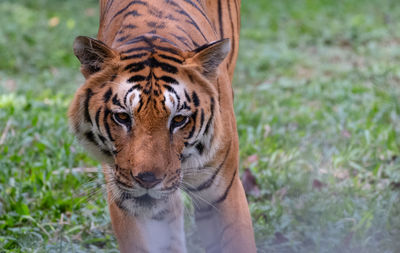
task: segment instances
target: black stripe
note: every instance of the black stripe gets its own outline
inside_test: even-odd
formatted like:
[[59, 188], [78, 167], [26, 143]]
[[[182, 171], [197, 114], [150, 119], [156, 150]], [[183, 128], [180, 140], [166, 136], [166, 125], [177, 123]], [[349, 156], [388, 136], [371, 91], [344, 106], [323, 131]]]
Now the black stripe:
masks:
[[211, 102], [210, 107], [211, 114], [209, 119], [206, 125], [206, 127], [204, 133], [206, 135], [208, 134], [209, 128], [213, 119], [214, 115], [214, 103], [215, 103], [213, 98], [211, 98]]
[[184, 37], [180, 36], [179, 36], [173, 33], [169, 33], [170, 35], [174, 37], [179, 41], [182, 43], [189, 49], [191, 48], [189, 44], [188, 45], [186, 41], [188, 40]]
[[98, 129], [100, 130], [99, 120], [101, 111], [102, 108], [100, 107], [96, 113], [95, 120], [97, 128]]
[[[179, 52], [176, 50], [172, 48], [165, 47], [159, 46], [154, 46], [154, 48], [156, 48], [158, 50], [169, 52], [176, 55], [179, 55]], [[174, 43], [171, 44], [175, 45]]]
[[[151, 97], [150, 95], [147, 99], [145, 106], [145, 108], [147, 108], [151, 101]], [[151, 91], [151, 89], [150, 89], [147, 94], [149, 94]], [[144, 92], [146, 93], [145, 90]]]
[[216, 177], [225, 163], [230, 152], [231, 145], [229, 145], [229, 146], [223, 160], [219, 166], [217, 168], [211, 177], [197, 187], [195, 188], [188, 187], [187, 189], [192, 192], [201, 191], [210, 187], [214, 181]]
[[187, 105], [186, 101], [185, 101], [180, 109], [185, 109], [190, 110], [191, 108]]
[[204, 145], [202, 143], [198, 143], [195, 147], [198, 151], [200, 155], [202, 155], [204, 150]]
[[183, 0], [188, 3], [197, 9], [207, 21], [210, 26], [213, 27], [211, 22], [210, 21], [208, 17], [203, 10], [203, 9], [200, 8], [190, 0]]
[[124, 70], [129, 70], [131, 72], [136, 72], [141, 70], [145, 68], [146, 62], [144, 61], [140, 61], [142, 62], [137, 62], [129, 64], [126, 66], [125, 66]]
[[176, 74], [178, 71], [178, 69], [174, 66], [170, 64], [158, 61], [154, 57], [150, 57], [149, 59], [144, 61], [132, 63], [127, 65], [124, 69], [125, 70], [130, 70], [130, 72], [137, 72], [145, 68], [145, 66], [150, 66], [148, 67], [155, 68], [159, 67], [164, 71], [169, 73]]
[[196, 128], [196, 122], [197, 114], [198, 110], [196, 110], [191, 116], [191, 117], [193, 121], [193, 126], [187, 138], [186, 136], [185, 139], [189, 139], [193, 137], [194, 132]]
[[85, 134], [84, 134], [87, 140], [91, 142], [97, 146], [98, 144], [95, 139], [93, 132], [89, 131], [90, 132], [85, 132]]
[[199, 44], [197, 43], [196, 42], [190, 35], [190, 34], [185, 31], [181, 26], [177, 25], [176, 28], [184, 33], [191, 41], [195, 47], [199, 47]]
[[240, 24], [240, 14], [239, 10], [240, 6], [239, 8], [238, 3], [237, 1], [234, 1], [235, 4], [236, 16], [238, 18], [238, 22], [236, 23]]
[[117, 39], [118, 42], [121, 42], [129, 38], [131, 36], [129, 35], [125, 36], [123, 36]]
[[147, 22], [147, 26], [151, 28], [155, 28], [157, 26], [157, 22], [149, 21], [151, 22]]
[[194, 83], [194, 76], [193, 78], [192, 74], [188, 74], [188, 76], [191, 82]]
[[90, 117], [89, 110], [89, 103], [91, 98], [94, 94], [92, 90], [90, 88], [86, 90], [86, 98], [84, 102], [84, 115], [85, 121], [91, 123], [89, 124], [93, 125], [92, 121]]
[[104, 116], [103, 121], [104, 126], [105, 126], [108, 137], [108, 138], [110, 141], [114, 141], [114, 139], [112, 137], [109, 125], [107, 121], [107, 116], [112, 112], [107, 108], [105, 108]]
[[144, 42], [150, 46], [154, 46], [154, 44], [153, 42], [160, 38], [159, 36], [155, 35], [150, 36], [146, 35], [142, 35], [138, 36], [129, 41], [127, 44], [132, 44], [140, 42]]
[[176, 74], [178, 71], [178, 69], [174, 66], [167, 63], [162, 62], [158, 61], [153, 57], [150, 57], [148, 60], [148, 66], [152, 68], [159, 67], [164, 71], [169, 73]]
[[127, 12], [124, 16], [124, 18], [128, 16], [132, 16], [137, 17], [137, 16], [141, 16], [143, 15], [137, 12], [139, 11], [136, 10], [131, 11]]
[[118, 96], [119, 95], [115, 94], [112, 100], [112, 102], [113, 104], [118, 106], [122, 108], [123, 108], [123, 107], [120, 102], [118, 98]]
[[101, 135], [98, 134], [97, 136], [101, 141], [105, 146], [106, 139], [107, 138], [105, 138]]
[[166, 113], [168, 111], [165, 105], [166, 98], [164, 97], [166, 96], [161, 97], [163, 98], [161, 102], [162, 104], [163, 109]]
[[121, 60], [125, 60], [134, 59], [140, 58], [148, 54], [146, 53], [138, 53], [140, 54], [136, 54], [124, 56], [121, 57]]
[[124, 29], [136, 29], [137, 27], [138, 26], [131, 24], [127, 24], [129, 25], [125, 25], [121, 28]]
[[165, 22], [159, 22], [161, 23], [157, 22], [152, 21], [148, 22], [145, 24], [150, 28], [159, 29], [163, 29], [167, 26], [165, 26]]
[[172, 15], [170, 14], [169, 14], [163, 18], [173, 21], [180, 21]]
[[145, 41], [149, 46], [152, 46], [152, 43], [148, 43], [148, 42], [145, 38], [144, 40], [144, 36], [138, 36], [140, 37], [136, 37], [132, 39], [131, 39], [125, 43], [125, 45], [129, 45], [134, 44]]
[[131, 6], [135, 4], [141, 4], [145, 6], [147, 6], [147, 3], [139, 0], [136, 0], [132, 1], [123, 8], [120, 10], [115, 14], [114, 15], [111, 19], [107, 26], [112, 22], [114, 18], [115, 18], [121, 14], [125, 11]]
[[154, 8], [156, 7], [152, 6], [151, 8], [148, 8], [148, 13], [151, 15], [160, 19], [163, 17], [163, 12], [160, 10]]
[[177, 63], [182, 64], [183, 62], [183, 61], [174, 57], [165, 55], [163, 54], [159, 54], [158, 56], [164, 59], [171, 60]]
[[103, 99], [104, 103], [107, 103], [112, 95], [112, 88], [109, 88], [107, 92], [103, 95]]
[[137, 72], [144, 69], [145, 68], [145, 64], [143, 62], [139, 62], [139, 63], [130, 64], [130, 66], [129, 65], [126, 67], [130, 67], [129, 71], [131, 73]]
[[159, 110], [157, 108], [157, 103], [156, 99], [153, 98], [152, 100], [153, 102], [153, 108], [158, 114], [159, 112]]
[[220, 198], [213, 202], [213, 205], [216, 204], [223, 202], [227, 197], [228, 194], [233, 184], [233, 182], [235, 178], [237, 171], [237, 170], [236, 168], [234, 172], [231, 180], [230, 183], [224, 193]]
[[171, 86], [167, 85], [163, 85], [168, 91], [174, 93], [176, 96], [177, 94], [176, 92]]
[[192, 94], [192, 99], [195, 106], [198, 107], [200, 105], [200, 101], [198, 96], [196, 92], [194, 90]]
[[230, 1], [226, 1], [228, 2], [228, 11], [231, 24], [231, 30], [232, 28], [231, 35], [232, 33], [231, 45], [232, 47], [230, 53], [229, 51], [230, 56], [229, 57], [229, 61], [227, 63], [230, 67], [230, 65], [232, 62], [232, 60], [234, 53], [236, 45], [235, 44], [235, 33], [234, 26], [232, 18], [232, 13]]
[[186, 90], [187, 89], [184, 90], [185, 96], [186, 98], [189, 103], [191, 102], [191, 99], [189, 95]]
[[138, 82], [146, 80], [146, 77], [142, 75], [137, 75], [133, 76], [126, 81], [130, 83], [137, 82]]
[[139, 108], [138, 106], [137, 113], [139, 113], [140, 112], [143, 106], [143, 104], [144, 104], [142, 99], [140, 99], [139, 104]]
[[152, 47], [134, 47], [122, 52], [122, 54], [127, 54], [133, 52], [145, 50], [146, 51], [152, 51]]
[[112, 5], [114, 1], [115, 0], [112, 0], [108, 1], [104, 12], [103, 15], [107, 13], [108, 13], [108, 12]]
[[[132, 188], [132, 186], [127, 184], [126, 183], [122, 181], [117, 178], [115, 178], [115, 181], [119, 184], [127, 188]], [[128, 198], [131, 196], [127, 197], [129, 196], [124, 196], [125, 198], [128, 197]]]
[[203, 33], [200, 28], [197, 24], [192, 18], [192, 17], [183, 10], [179, 10], [181, 11], [175, 11], [178, 12], [180, 14], [181, 14], [187, 17], [190, 20], [186, 20], [186, 22], [192, 25], [193, 25], [203, 38], [207, 43], [208, 41], [206, 37]]
[[166, 2], [171, 5], [176, 7], [180, 10], [175, 9], [177, 10], [174, 11], [185, 16], [190, 20], [186, 20], [186, 22], [194, 26], [200, 33], [204, 39], [204, 40], [208, 42], [207, 38], [206, 38], [201, 30], [197, 24], [188, 13], [185, 12], [183, 8], [176, 3], [170, 0], [167, 0]]
[[221, 37], [219, 38], [223, 39], [224, 37], [223, 27], [222, 18], [222, 7], [221, 0], [218, 0], [218, 9], [219, 25], [220, 35]]
[[171, 77], [167, 76], [161, 76], [160, 79], [161, 80], [167, 83], [174, 84], [178, 84], [178, 81], [175, 79]]
[[199, 128], [198, 135], [197, 133], [196, 139], [197, 139], [199, 134], [200, 134], [203, 127], [204, 121], [204, 111], [202, 107], [201, 112], [201, 114]]
[[204, 10], [203, 2], [202, 4], [201, 0], [196, 0], [198, 3], [199, 4], [201, 5]]
[[207, 48], [211, 47], [211, 46], [216, 44], [222, 41], [217, 40], [219, 41], [215, 41], [207, 44], [207, 43], [202, 45], [202, 46], [199, 47], [194, 50], [194, 52], [198, 53], [199, 52]]
[[[156, 49], [170, 52], [174, 54], [179, 54], [179, 52], [178, 51], [174, 49], [169, 47], [165, 47], [154, 45], [153, 41], [160, 40], [160, 42], [165, 42], [173, 45], [176, 46], [176, 44], [172, 41], [154, 34], [153, 36], [149, 37], [148, 35], [144, 35], [136, 37], [133, 39], [132, 39], [125, 43], [126, 44], [134, 44], [139, 42], [143, 42], [147, 43], [149, 47], [139, 48], [140, 49], [144, 49], [152, 51], [153, 53], [154, 49]], [[159, 26], [155, 28], [159, 28], [163, 26]], [[148, 32], [151, 33], [153, 32]]]
[[111, 152], [109, 150], [101, 149], [101, 152], [106, 155], [108, 156], [112, 156]]

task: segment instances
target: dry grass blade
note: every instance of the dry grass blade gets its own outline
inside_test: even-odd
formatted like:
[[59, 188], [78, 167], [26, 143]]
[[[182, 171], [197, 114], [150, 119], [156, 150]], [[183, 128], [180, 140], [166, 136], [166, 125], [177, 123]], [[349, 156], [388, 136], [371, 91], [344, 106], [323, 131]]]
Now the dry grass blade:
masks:
[[7, 122], [5, 127], [0, 138], [0, 145], [3, 145], [4, 144], [7, 137], [8, 132], [11, 126], [11, 120], [10, 118]]

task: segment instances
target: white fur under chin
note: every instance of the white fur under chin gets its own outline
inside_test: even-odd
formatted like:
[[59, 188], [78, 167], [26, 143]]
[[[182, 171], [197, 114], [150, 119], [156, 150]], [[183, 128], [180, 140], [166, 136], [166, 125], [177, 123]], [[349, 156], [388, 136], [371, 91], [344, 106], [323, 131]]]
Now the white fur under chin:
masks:
[[[147, 239], [146, 244], [150, 253], [158, 253], [171, 252], [175, 249], [179, 249], [179, 252], [186, 253], [186, 247], [184, 231], [184, 218], [181, 203], [182, 203], [181, 196], [180, 192], [176, 192], [167, 205], [171, 213], [176, 216], [176, 220], [172, 223], [168, 217], [164, 219], [159, 221], [145, 217], [138, 218], [138, 222], [140, 223], [140, 229], [146, 239]], [[175, 206], [174, 201], [179, 201], [180, 206]], [[170, 245], [172, 241], [174, 245]]]

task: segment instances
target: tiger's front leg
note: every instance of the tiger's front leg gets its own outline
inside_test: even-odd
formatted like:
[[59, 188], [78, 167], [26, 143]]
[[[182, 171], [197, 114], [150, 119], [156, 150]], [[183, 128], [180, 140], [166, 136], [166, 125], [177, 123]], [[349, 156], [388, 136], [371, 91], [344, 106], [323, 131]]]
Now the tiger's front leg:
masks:
[[118, 242], [121, 253], [134, 253], [138, 252], [143, 253], [147, 252], [152, 253], [177, 252], [182, 253], [186, 252], [183, 221], [183, 205], [178, 190], [174, 195], [169, 198], [165, 205], [153, 211], [142, 213], [133, 214], [122, 209], [111, 198], [109, 193], [108, 201], [113, 230]]
[[201, 238], [207, 252], [214, 253], [252, 253], [256, 251], [253, 229], [247, 202], [243, 187], [236, 172], [231, 181], [225, 187], [227, 188], [222, 193], [219, 198], [215, 200], [207, 199], [210, 204], [197, 207], [195, 210], [195, 216], [198, 233]]

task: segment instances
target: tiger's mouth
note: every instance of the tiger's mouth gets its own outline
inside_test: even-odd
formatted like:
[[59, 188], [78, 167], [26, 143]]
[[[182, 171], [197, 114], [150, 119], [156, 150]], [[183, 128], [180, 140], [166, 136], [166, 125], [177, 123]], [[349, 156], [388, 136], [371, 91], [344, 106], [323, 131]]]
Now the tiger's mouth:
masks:
[[157, 204], [157, 201], [161, 200], [153, 197], [148, 193], [146, 193], [140, 196], [133, 196], [132, 194], [124, 192], [121, 197], [121, 200], [124, 201], [131, 201], [135, 203], [136, 205], [144, 207], [151, 207]]
[[114, 196], [117, 203], [120, 208], [126, 209], [126, 205], [132, 208], [145, 208], [150, 209], [155, 206], [157, 206], [157, 204], [166, 200], [178, 189], [181, 182], [180, 180], [168, 187], [163, 188], [159, 187], [147, 189], [139, 186], [133, 187], [127, 187], [127, 185], [116, 182], [113, 191]]

